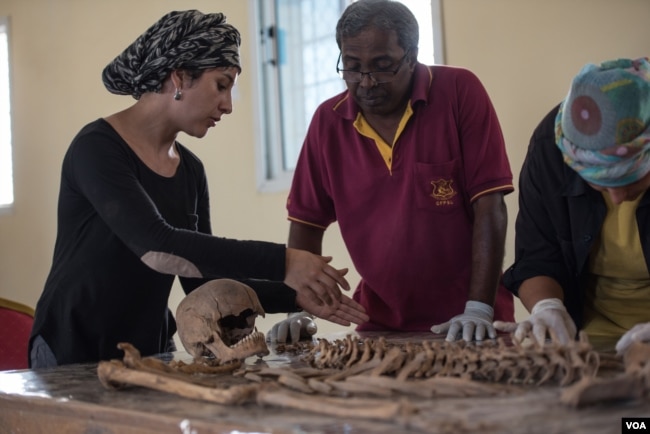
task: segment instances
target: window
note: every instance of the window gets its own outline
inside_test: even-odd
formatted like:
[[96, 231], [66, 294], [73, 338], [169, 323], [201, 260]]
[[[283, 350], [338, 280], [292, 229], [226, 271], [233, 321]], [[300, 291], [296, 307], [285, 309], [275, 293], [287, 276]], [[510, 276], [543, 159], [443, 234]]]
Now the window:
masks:
[[14, 203], [13, 190], [12, 147], [11, 138], [10, 98], [9, 75], [8, 34], [8, 19], [4, 17], [0, 17], [0, 211], [10, 208]]
[[[257, 54], [260, 74], [258, 82], [260, 100], [257, 105], [260, 109], [258, 134], [259, 140], [258, 174], [260, 191], [279, 191], [288, 189], [302, 143], [313, 113], [320, 103], [345, 89], [345, 85], [336, 72], [336, 62], [339, 52], [335, 39], [336, 24], [345, 7], [354, 0], [254, 0], [256, 9], [256, 27], [259, 31], [260, 47]], [[439, 0], [399, 0], [411, 9], [418, 20], [420, 33], [419, 48], [419, 61], [426, 64], [442, 63], [442, 51]]]

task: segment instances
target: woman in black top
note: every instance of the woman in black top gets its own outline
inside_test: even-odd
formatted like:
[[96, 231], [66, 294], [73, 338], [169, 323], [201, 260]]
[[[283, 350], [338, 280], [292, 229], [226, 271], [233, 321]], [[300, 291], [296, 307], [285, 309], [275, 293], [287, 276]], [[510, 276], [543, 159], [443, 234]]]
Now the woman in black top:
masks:
[[102, 79], [109, 92], [133, 96], [137, 101], [129, 108], [86, 125], [73, 140], [63, 161], [58, 211], [58, 229], [53, 264], [37, 307], [30, 343], [31, 364], [33, 368], [80, 362], [90, 362], [122, 356], [116, 345], [122, 341], [131, 342], [144, 356], [167, 351], [176, 327], [166, 305], [176, 275], [187, 293], [207, 280], [222, 277], [249, 279], [267, 312], [290, 312], [301, 309], [343, 325], [367, 320], [363, 309], [338, 289], [350, 289], [342, 271], [327, 264], [331, 259], [274, 243], [221, 238], [211, 234], [208, 188], [204, 167], [199, 159], [175, 140], [179, 131], [200, 138], [232, 109], [231, 91], [241, 70], [239, 60], [240, 35], [220, 13], [206, 14], [192, 10], [166, 14], [105, 68]]

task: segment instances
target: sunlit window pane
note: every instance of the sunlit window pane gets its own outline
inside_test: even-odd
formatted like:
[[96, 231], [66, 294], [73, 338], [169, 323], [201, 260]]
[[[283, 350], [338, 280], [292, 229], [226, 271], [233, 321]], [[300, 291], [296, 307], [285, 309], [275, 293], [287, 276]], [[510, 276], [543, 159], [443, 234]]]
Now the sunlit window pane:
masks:
[[9, 65], [7, 27], [7, 19], [0, 17], [0, 208], [6, 208], [12, 205], [14, 200], [13, 191], [13, 178], [12, 161], [11, 138], [10, 103], [9, 80]]
[[403, 4], [407, 6], [414, 14], [418, 22], [419, 33], [418, 54], [418, 61], [425, 64], [430, 65], [435, 64], [434, 42], [432, 18], [432, 8], [430, 0], [398, 0]]
[[326, 99], [344, 90], [345, 86], [336, 73], [334, 65], [338, 52], [334, 34], [337, 21], [345, 6], [343, 1], [330, 1], [326, 3], [319, 0], [277, 0], [278, 58], [278, 73], [280, 84], [281, 129], [282, 133], [282, 171], [293, 171], [308, 125], [317, 106]]

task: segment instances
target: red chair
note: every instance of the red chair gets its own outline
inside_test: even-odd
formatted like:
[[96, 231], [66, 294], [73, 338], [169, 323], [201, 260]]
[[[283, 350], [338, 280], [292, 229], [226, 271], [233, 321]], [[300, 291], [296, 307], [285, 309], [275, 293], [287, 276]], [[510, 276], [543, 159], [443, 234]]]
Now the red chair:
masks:
[[34, 311], [31, 307], [15, 302], [6, 299], [0, 298], [0, 370], [28, 369], [28, 345], [29, 337], [33, 323]]

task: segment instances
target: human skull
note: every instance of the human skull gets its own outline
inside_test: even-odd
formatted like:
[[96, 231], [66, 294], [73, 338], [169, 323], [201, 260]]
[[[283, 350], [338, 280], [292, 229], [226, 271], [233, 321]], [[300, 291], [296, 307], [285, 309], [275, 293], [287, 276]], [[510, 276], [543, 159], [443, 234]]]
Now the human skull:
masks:
[[197, 361], [203, 357], [215, 357], [222, 363], [237, 360], [242, 360], [253, 355], [262, 356], [270, 354], [263, 334], [254, 328], [255, 320], [258, 315], [264, 317], [265, 313], [254, 290], [241, 282], [228, 279], [216, 279], [208, 282], [195, 289], [182, 300], [177, 307], [176, 318], [179, 337], [185, 349]]

